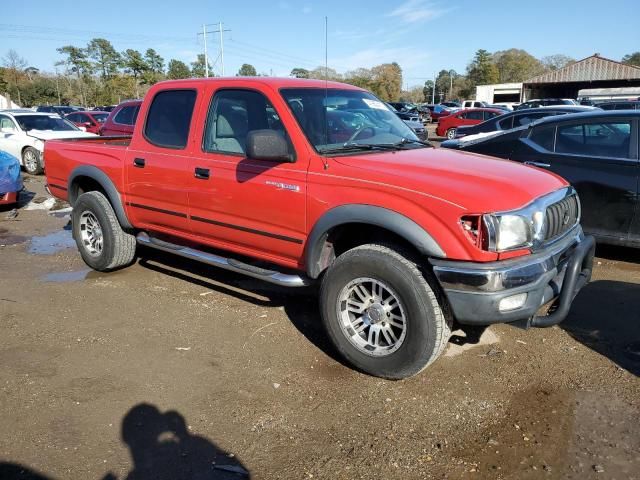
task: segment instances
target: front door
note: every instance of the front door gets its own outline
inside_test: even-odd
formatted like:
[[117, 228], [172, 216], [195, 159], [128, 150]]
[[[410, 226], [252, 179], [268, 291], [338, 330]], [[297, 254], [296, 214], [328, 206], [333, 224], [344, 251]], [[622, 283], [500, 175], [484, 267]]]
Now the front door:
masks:
[[558, 123], [554, 141], [553, 131], [556, 124], [535, 126], [529, 139], [544, 145], [548, 153], [531, 155], [529, 159], [538, 163], [568, 180], [577, 189], [582, 205], [582, 224], [585, 231], [613, 241], [627, 239], [636, 210], [639, 169], [637, 145], [637, 121], [630, 118], [616, 117]]
[[[278, 263], [294, 264], [302, 255], [306, 224], [306, 185], [308, 156], [296, 152], [282, 120], [283, 101], [277, 109], [262, 92], [249, 89], [236, 88], [211, 91], [206, 121], [202, 132], [200, 149], [194, 152], [191, 163], [192, 177], [189, 204], [192, 230], [202, 241], [247, 254], [257, 253], [262, 257], [266, 256]], [[276, 130], [288, 140], [292, 157], [292, 162], [273, 162], [248, 158], [246, 154], [246, 142], [248, 131], [264, 129]]]
[[135, 141], [127, 151], [125, 161], [127, 188], [126, 202], [128, 212], [134, 224], [141, 229], [171, 234], [176, 233], [180, 234], [189, 232], [188, 210], [188, 190], [192, 175], [189, 160], [189, 134], [197, 95], [194, 89], [160, 90], [154, 97], [148, 110], [146, 120], [136, 132]]
[[22, 162], [21, 155], [21, 150], [25, 143], [25, 135], [18, 127], [10, 117], [5, 115], [0, 115], [0, 150], [4, 151], [11, 154]]

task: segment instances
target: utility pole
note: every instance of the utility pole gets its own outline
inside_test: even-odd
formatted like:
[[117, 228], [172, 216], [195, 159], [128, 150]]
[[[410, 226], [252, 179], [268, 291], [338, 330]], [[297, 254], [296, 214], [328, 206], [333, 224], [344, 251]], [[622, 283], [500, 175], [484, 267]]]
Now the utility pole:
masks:
[[436, 79], [436, 74], [434, 71], [434, 76], [432, 92], [432, 104], [435, 104], [435, 97]]
[[[197, 34], [203, 36], [204, 47], [205, 67], [205, 77], [209, 76], [208, 60], [207, 43], [207, 34], [211, 34], [220, 33], [220, 51], [219, 56], [221, 60], [221, 73], [223, 77], [225, 73], [224, 66], [224, 32], [231, 32], [231, 29], [223, 29], [223, 22], [219, 22], [216, 24], [202, 24], [203, 29], [202, 33]], [[219, 30], [207, 31], [207, 27], [213, 26], [211, 25], [216, 25]]]

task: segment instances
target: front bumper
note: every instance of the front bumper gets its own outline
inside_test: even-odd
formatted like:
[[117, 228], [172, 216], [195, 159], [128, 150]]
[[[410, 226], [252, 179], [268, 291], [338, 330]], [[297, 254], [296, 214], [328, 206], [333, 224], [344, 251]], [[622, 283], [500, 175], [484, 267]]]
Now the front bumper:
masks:
[[[432, 260], [433, 270], [446, 295], [455, 318], [462, 324], [483, 325], [514, 322], [526, 327], [544, 327], [557, 324], [566, 318], [573, 300], [581, 288], [590, 281], [595, 247], [593, 236], [584, 236], [579, 226], [571, 234], [543, 251], [523, 257], [487, 263], [479, 263]], [[526, 294], [526, 300], [516, 308], [500, 310], [501, 301], [519, 294]], [[536, 315], [542, 306], [552, 303], [546, 315]]]

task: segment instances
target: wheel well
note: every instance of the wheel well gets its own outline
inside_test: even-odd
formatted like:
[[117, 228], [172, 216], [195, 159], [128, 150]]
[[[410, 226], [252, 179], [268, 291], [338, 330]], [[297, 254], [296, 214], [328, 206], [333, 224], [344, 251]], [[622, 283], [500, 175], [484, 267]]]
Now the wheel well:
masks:
[[319, 261], [320, 272], [326, 270], [333, 260], [345, 252], [361, 245], [373, 243], [391, 245], [399, 247], [402, 251], [417, 255], [420, 255], [416, 247], [401, 236], [385, 228], [365, 223], [346, 223], [332, 228], [327, 234], [321, 252], [321, 257]]
[[98, 191], [103, 194], [108, 198], [105, 190], [101, 184], [93, 178], [86, 176], [79, 176], [74, 179], [69, 192], [69, 202], [73, 205], [78, 197], [84, 193], [91, 191]]

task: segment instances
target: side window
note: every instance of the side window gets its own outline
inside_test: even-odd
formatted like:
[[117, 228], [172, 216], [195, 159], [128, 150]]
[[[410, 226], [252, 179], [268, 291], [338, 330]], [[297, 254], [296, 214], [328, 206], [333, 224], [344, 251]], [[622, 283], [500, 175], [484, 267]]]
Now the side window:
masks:
[[484, 119], [483, 114], [485, 112], [479, 111], [472, 111], [466, 113], [466, 119], [471, 120], [482, 120]]
[[0, 128], [4, 129], [4, 128], [8, 129], [15, 130], [15, 126], [13, 122], [10, 118], [4, 116], [0, 116]]
[[72, 114], [65, 117], [68, 121], [76, 123], [80, 122], [78, 114]]
[[629, 158], [629, 152], [631, 133], [631, 122], [601, 122], [579, 125], [559, 126], [556, 147], [556, 152], [561, 153], [619, 158]]
[[[182, 149], [186, 147], [190, 128], [191, 120], [196, 98], [196, 90], [166, 90], [156, 94], [150, 106], [144, 131], [144, 135], [149, 142], [158, 146], [177, 149]], [[136, 106], [132, 112], [133, 122], [137, 115]]]
[[498, 115], [497, 113], [493, 112], [485, 111], [484, 114], [484, 120], [487, 120], [493, 118]]
[[529, 136], [529, 140], [541, 147], [549, 151], [553, 151], [554, 149], [555, 125], [541, 125], [533, 128]]
[[598, 107], [604, 110], [614, 110], [616, 105], [617, 104], [609, 103], [607, 104], [602, 104]]
[[283, 125], [277, 112], [267, 98], [261, 93], [248, 90], [221, 90], [215, 94], [209, 107], [203, 141], [203, 150], [207, 152], [215, 152], [244, 155], [246, 151], [246, 139], [248, 132], [254, 130], [269, 129], [278, 131], [288, 139]]
[[548, 112], [543, 112], [539, 113], [532, 113], [519, 115], [514, 118], [514, 127], [523, 126], [527, 125], [531, 123], [535, 120], [548, 116], [552, 115], [552, 112], [546, 113]]
[[499, 127], [503, 130], [507, 130], [511, 129], [513, 124], [514, 116], [510, 116], [504, 119], [503, 119], [498, 122]]

